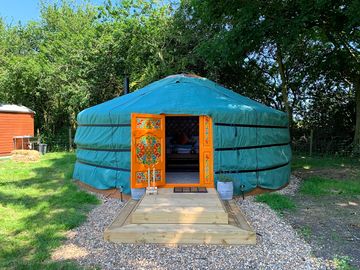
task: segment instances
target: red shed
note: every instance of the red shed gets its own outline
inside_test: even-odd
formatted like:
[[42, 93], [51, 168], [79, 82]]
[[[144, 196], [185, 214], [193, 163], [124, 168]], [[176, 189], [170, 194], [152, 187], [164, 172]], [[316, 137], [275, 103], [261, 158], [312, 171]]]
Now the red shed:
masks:
[[14, 148], [18, 149], [20, 148], [29, 149], [29, 138], [34, 136], [34, 116], [35, 112], [26, 107], [22, 106], [15, 105], [9, 104], [0, 104], [0, 156], [4, 156], [9, 155]]

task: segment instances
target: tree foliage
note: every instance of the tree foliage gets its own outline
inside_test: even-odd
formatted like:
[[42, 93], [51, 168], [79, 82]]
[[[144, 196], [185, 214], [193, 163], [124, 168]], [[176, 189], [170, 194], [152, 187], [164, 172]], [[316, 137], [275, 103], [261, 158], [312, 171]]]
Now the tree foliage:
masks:
[[285, 1], [235, 0], [218, 1], [212, 0], [185, 0], [175, 3], [161, 4], [155, 1], [134, 0], [114, 1], [108, 0], [99, 6], [83, 3], [63, 1], [55, 4], [42, 4], [40, 21], [12, 25], [8, 25], [0, 18], [0, 102], [22, 104], [36, 110], [36, 125], [48, 140], [63, 136], [69, 126], [76, 127], [76, 114], [85, 108], [123, 94], [123, 80], [125, 73], [131, 76], [131, 92], [151, 82], [173, 73], [195, 73], [216, 81], [235, 91], [276, 108], [288, 112], [294, 137], [317, 127], [323, 137], [353, 137], [355, 145], [360, 145], [360, 4], [358, 0]]
[[119, 4], [115, 5], [109, 2], [100, 7], [95, 7], [88, 4], [76, 5], [64, 1], [59, 4], [44, 5], [41, 10], [41, 20], [37, 22], [31, 22], [25, 25], [6, 26], [1, 20], [0, 27], [1, 42], [0, 47], [0, 84], [1, 102], [22, 104], [31, 108], [36, 111], [36, 125], [48, 140], [52, 141], [66, 134], [69, 126], [75, 127], [76, 115], [83, 109], [123, 94], [123, 80], [124, 74], [130, 74], [132, 81], [132, 90], [159, 78], [161, 70], [166, 68], [163, 56], [166, 46], [165, 30], [170, 20], [170, 6], [159, 6], [147, 1], [123, 1]]
[[[359, 64], [360, 54], [360, 6], [359, 1], [353, 0], [333, 1], [329, 0], [315, 1], [282, 1], [274, 0], [270, 1], [250, 0], [236, 1], [192, 0], [193, 13], [197, 20], [211, 29], [211, 33], [206, 40], [199, 44], [199, 51], [203, 56], [207, 55], [209, 66], [216, 65], [226, 72], [230, 69], [239, 70], [241, 74], [252, 73], [257, 75], [250, 82], [247, 89], [254, 89], [253, 83], [263, 89], [255, 91], [272, 98], [275, 103], [281, 102], [278, 106], [288, 112], [290, 120], [295, 119], [295, 127], [305, 123], [316, 122], [319, 114], [326, 114], [330, 121], [322, 122], [322, 126], [329, 122], [329, 127], [335, 122], [331, 119], [345, 115], [349, 117], [354, 116], [354, 106], [342, 106], [346, 104], [357, 105], [356, 125], [353, 117], [343, 122], [343, 118], [336, 119], [337, 124], [336, 129], [343, 131], [343, 136], [348, 136], [353, 132], [355, 145], [360, 145], [360, 68]], [[336, 108], [348, 109], [344, 114], [336, 114], [328, 108]], [[318, 105], [327, 104], [326, 108]], [[248, 83], [242, 82], [243, 86]]]

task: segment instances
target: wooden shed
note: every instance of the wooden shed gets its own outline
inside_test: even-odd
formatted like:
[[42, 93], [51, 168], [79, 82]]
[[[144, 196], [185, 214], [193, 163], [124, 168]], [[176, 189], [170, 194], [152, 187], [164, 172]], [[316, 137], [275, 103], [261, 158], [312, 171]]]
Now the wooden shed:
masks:
[[26, 107], [17, 105], [9, 104], [0, 104], [0, 156], [5, 156], [10, 154], [12, 150], [17, 149], [29, 149], [29, 142], [30, 138], [34, 136], [34, 116], [35, 112], [30, 109]]

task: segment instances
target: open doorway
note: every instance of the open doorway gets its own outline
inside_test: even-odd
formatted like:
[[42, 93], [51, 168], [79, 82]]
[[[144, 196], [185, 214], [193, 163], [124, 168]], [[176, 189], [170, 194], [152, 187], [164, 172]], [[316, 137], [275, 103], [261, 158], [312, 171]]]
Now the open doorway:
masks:
[[199, 184], [199, 166], [199, 116], [165, 116], [166, 138], [166, 184]]

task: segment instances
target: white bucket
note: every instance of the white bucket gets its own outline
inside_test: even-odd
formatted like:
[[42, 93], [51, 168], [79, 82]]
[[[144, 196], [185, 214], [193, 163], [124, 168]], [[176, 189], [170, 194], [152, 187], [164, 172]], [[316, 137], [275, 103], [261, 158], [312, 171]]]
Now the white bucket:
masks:
[[221, 199], [224, 200], [231, 200], [233, 197], [233, 182], [222, 182], [218, 181], [217, 184], [217, 190], [219, 194]]
[[131, 188], [131, 193], [132, 199], [136, 200], [140, 200], [145, 193], [145, 190], [147, 189], [143, 188]]

